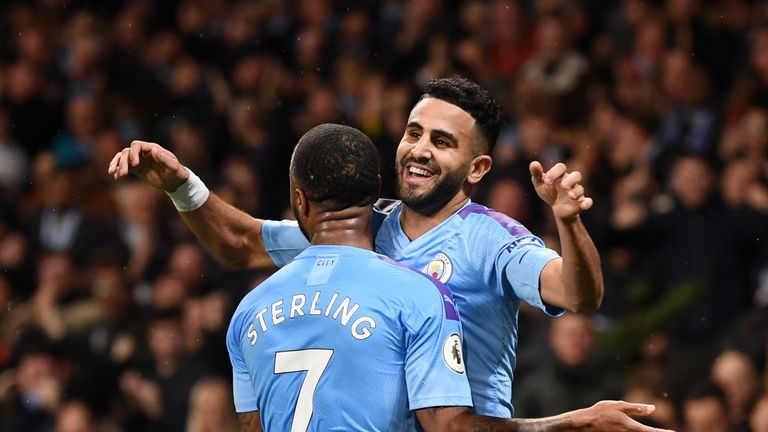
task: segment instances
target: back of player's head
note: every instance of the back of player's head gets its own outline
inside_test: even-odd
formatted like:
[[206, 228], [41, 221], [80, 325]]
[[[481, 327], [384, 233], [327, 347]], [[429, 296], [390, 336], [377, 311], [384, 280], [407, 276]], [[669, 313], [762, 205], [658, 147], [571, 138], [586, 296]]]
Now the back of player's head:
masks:
[[455, 76], [455, 77], [435, 79], [428, 82], [425, 92], [420, 98], [431, 97], [445, 101], [458, 107], [470, 114], [475, 120], [480, 132], [487, 144], [487, 153], [491, 153], [495, 145], [502, 126], [502, 111], [499, 105], [489, 93], [477, 84], [463, 77]]
[[329, 210], [338, 210], [353, 206], [371, 205], [378, 197], [379, 181], [378, 151], [372, 141], [362, 132], [352, 127], [336, 124], [320, 124], [303, 135], [294, 150], [291, 162], [291, 175], [293, 180], [304, 192], [308, 200], [319, 204]]

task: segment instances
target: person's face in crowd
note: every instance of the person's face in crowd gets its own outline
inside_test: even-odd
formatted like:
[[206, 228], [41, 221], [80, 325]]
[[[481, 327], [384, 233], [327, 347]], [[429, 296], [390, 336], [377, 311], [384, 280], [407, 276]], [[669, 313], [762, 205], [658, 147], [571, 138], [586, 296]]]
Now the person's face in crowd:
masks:
[[16, 371], [16, 377], [19, 394], [26, 398], [39, 401], [45, 391], [58, 383], [59, 379], [56, 373], [56, 361], [53, 356], [43, 353], [31, 353], [22, 357]]
[[81, 97], [71, 101], [67, 108], [67, 113], [68, 127], [75, 136], [79, 138], [88, 138], [95, 137], [101, 126], [101, 115], [99, 111], [99, 107], [97, 101], [91, 97]]
[[768, 81], [768, 29], [763, 28], [757, 30], [752, 38], [750, 61], [752, 66], [758, 74], [762, 82], [764, 83]]
[[619, 116], [614, 119], [614, 134], [615, 139], [609, 143], [608, 158], [613, 168], [620, 171], [625, 171], [647, 159], [651, 148], [651, 142], [652, 138], [651, 133], [645, 130], [637, 120], [626, 117]]
[[157, 320], [150, 325], [149, 332], [149, 344], [154, 357], [158, 362], [162, 362], [168, 359], [178, 359], [183, 353], [184, 348], [180, 322], [176, 319], [168, 318], [170, 319]]
[[674, 21], [680, 23], [690, 21], [696, 14], [699, 8], [699, 0], [668, 0], [666, 3], [666, 11], [669, 17]]
[[176, 246], [173, 251], [169, 260], [168, 268], [168, 272], [183, 281], [191, 288], [199, 286], [205, 279], [207, 267], [204, 252], [201, 248], [194, 244], [190, 243], [183, 243]]
[[749, 419], [749, 423], [752, 432], [768, 432], [768, 393], [758, 400], [753, 409]]
[[46, 180], [46, 187], [43, 191], [45, 203], [48, 207], [59, 209], [66, 209], [74, 203], [75, 183], [74, 173], [68, 170], [54, 169], [51, 173], [51, 177]]
[[543, 153], [550, 142], [553, 130], [549, 121], [543, 117], [535, 115], [526, 115], [520, 119], [519, 125], [520, 131], [520, 143], [526, 156], [532, 159]]
[[635, 42], [635, 50], [637, 55], [642, 56], [643, 60], [651, 61], [655, 65], [662, 60], [665, 49], [666, 37], [665, 30], [663, 21], [657, 20], [647, 20], [639, 24], [638, 35]]
[[93, 296], [98, 300], [106, 319], [110, 320], [119, 319], [131, 302], [131, 294], [130, 289], [124, 278], [125, 272], [119, 267], [105, 267], [95, 271], [92, 289]]
[[723, 172], [720, 183], [721, 187], [721, 193], [725, 201], [729, 206], [738, 207], [746, 204], [747, 194], [749, 190], [748, 186], [753, 184], [758, 180], [759, 172], [759, 167], [753, 160], [747, 159], [738, 159], [730, 162]]
[[191, 396], [191, 406], [193, 411], [192, 415], [200, 422], [201, 430], [221, 430], [230, 423], [232, 423], [231, 418], [234, 408], [230, 395], [231, 390], [224, 381], [216, 380], [203, 381], [194, 387]]
[[486, 156], [479, 156], [482, 138], [476, 129], [476, 122], [470, 114], [454, 105], [439, 99], [428, 97], [418, 102], [411, 112], [404, 136], [401, 140], [396, 153], [398, 177], [398, 186], [400, 198], [410, 208], [422, 214], [432, 214], [441, 208], [460, 192], [465, 182], [475, 183], [479, 181], [490, 166], [483, 168], [476, 163], [478, 159]]
[[68, 293], [75, 281], [73, 279], [74, 266], [70, 256], [62, 253], [53, 253], [40, 258], [37, 264], [37, 277], [38, 287], [47, 286], [54, 287], [55, 296], [62, 296]]
[[725, 394], [729, 410], [735, 421], [743, 419], [750, 403], [754, 400], [759, 390], [759, 375], [751, 359], [744, 353], [737, 351], [728, 351], [717, 357], [712, 368], [712, 379], [721, 387]]
[[703, 160], [693, 157], [684, 157], [675, 163], [671, 177], [671, 186], [674, 193], [684, 207], [688, 209], [697, 209], [704, 205], [708, 200], [715, 185], [715, 179], [713, 174], [708, 166]]
[[687, 432], [728, 432], [729, 428], [728, 418], [725, 405], [722, 401], [715, 397], [686, 401], [683, 408], [683, 412], [685, 424], [684, 430]]
[[567, 48], [568, 42], [565, 29], [561, 22], [557, 19], [553, 18], [546, 18], [540, 21], [537, 31], [537, 43], [540, 58], [547, 62], [553, 62], [559, 60]]
[[746, 112], [739, 125], [739, 137], [743, 147], [748, 151], [753, 152], [763, 152], [768, 142], [768, 112], [762, 109], [754, 108]]
[[155, 309], [163, 310], [177, 308], [181, 307], [188, 295], [189, 291], [188, 287], [183, 280], [174, 274], [165, 274], [156, 280], [153, 287], [152, 304]]
[[5, 97], [11, 102], [20, 103], [28, 102], [40, 94], [42, 86], [40, 75], [30, 64], [22, 63], [16, 63], [7, 68], [4, 86]]
[[95, 430], [92, 420], [91, 413], [85, 405], [79, 402], [69, 402], [60, 408], [57, 415], [55, 432], [91, 432]]
[[578, 367], [584, 365], [589, 361], [594, 345], [594, 335], [588, 318], [582, 315], [572, 314], [568, 314], [553, 321], [550, 333], [550, 343], [555, 354], [560, 362], [569, 367]]
[[524, 186], [519, 181], [511, 179], [502, 179], [494, 183], [490, 188], [487, 201], [488, 206], [521, 222], [529, 220], [529, 209], [527, 205], [526, 190]]
[[687, 97], [686, 93], [688, 89], [688, 79], [692, 68], [687, 54], [680, 51], [672, 51], [667, 54], [664, 60], [662, 71], [662, 87], [666, 94], [676, 101], [683, 101]]

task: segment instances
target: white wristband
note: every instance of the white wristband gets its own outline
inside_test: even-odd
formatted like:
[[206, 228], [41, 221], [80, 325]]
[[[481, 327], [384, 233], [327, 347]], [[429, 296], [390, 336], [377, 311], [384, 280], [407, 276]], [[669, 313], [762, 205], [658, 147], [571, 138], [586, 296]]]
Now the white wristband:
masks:
[[188, 168], [189, 176], [188, 180], [181, 185], [178, 189], [172, 192], [166, 192], [179, 212], [190, 212], [195, 210], [202, 206], [207, 200], [209, 196], [209, 191], [201, 179]]

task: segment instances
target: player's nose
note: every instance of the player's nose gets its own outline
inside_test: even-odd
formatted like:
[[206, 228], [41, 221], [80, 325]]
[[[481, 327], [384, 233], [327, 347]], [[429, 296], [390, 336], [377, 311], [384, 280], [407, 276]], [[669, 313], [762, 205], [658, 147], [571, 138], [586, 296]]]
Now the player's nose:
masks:
[[431, 157], [431, 144], [428, 139], [423, 136], [415, 144], [411, 150], [411, 154], [415, 160], [429, 160]]

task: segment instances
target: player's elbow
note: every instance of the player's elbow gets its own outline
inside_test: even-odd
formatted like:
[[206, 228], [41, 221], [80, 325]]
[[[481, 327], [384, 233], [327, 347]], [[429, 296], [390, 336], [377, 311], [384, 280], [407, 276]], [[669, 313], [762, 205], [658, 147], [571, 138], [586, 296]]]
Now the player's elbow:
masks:
[[601, 283], [591, 293], [591, 295], [583, 295], [576, 299], [572, 299], [566, 306], [567, 310], [572, 313], [590, 314], [598, 311], [601, 305], [603, 296], [603, 288]]
[[575, 302], [567, 306], [568, 312], [580, 314], [590, 314], [596, 312], [599, 308], [600, 305], [599, 302]]

